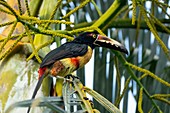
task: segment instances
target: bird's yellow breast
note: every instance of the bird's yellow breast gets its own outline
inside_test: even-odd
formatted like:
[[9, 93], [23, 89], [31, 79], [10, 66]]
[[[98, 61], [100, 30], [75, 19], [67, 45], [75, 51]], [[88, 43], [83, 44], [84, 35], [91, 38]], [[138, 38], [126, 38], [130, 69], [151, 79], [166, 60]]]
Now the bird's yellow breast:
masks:
[[88, 63], [92, 56], [93, 51], [92, 51], [91, 47], [88, 46], [88, 50], [86, 54], [82, 56], [78, 56], [77, 58], [79, 61], [79, 68], [83, 67], [86, 63]]
[[[78, 69], [84, 66], [91, 58], [93, 52], [91, 48], [91, 47], [88, 46], [88, 50], [87, 53], [82, 56], [79, 56], [70, 58], [66, 58], [59, 61], [58, 64], [55, 65], [54, 63], [53, 67], [51, 71], [51, 74], [54, 76], [65, 76], [72, 73], [73, 72]], [[60, 67], [56, 66], [59, 65], [60, 65]]]
[[70, 68], [71, 72], [71, 73], [77, 69], [83, 67], [88, 61], [89, 63], [90, 58], [91, 60], [92, 52], [93, 52], [91, 48], [89, 47], [88, 46], [88, 50], [86, 54], [82, 56], [80, 56], [69, 58], [62, 59], [61, 61], [65, 67]]

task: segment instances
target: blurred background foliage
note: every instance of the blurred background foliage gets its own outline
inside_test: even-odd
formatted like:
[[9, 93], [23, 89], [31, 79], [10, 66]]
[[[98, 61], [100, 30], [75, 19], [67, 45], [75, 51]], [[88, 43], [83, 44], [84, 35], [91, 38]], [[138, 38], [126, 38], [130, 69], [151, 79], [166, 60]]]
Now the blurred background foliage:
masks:
[[[72, 40], [74, 35], [87, 30], [96, 30], [123, 43], [129, 51], [129, 55], [124, 56], [117, 52], [102, 48], [96, 48], [94, 52], [94, 70], [87, 73], [85, 73], [85, 68], [78, 70], [77, 74], [84, 85], [87, 81], [93, 79], [93, 89], [106, 98], [125, 113], [140, 112], [152, 112], [154, 113], [159, 112], [170, 113], [170, 65], [170, 55], [169, 51], [170, 45], [170, 18], [170, 0], [96, 0], [5, 0], [0, 0], [0, 32], [1, 30], [0, 39], [0, 103], [1, 113], [10, 105], [15, 102], [30, 99], [33, 91], [36, 84], [38, 75], [37, 71], [42, 58], [50, 51], [50, 45], [60, 46], [63, 42]], [[53, 81], [49, 76], [44, 82], [38, 96], [47, 96], [54, 87], [50, 85]], [[98, 109], [101, 113], [108, 113], [99, 103], [94, 100], [94, 108]], [[38, 108], [32, 112], [39, 112], [43, 109]], [[13, 112], [17, 112], [22, 109], [18, 108]], [[27, 109], [22, 108], [23, 112]], [[49, 112], [48, 108], [44, 111]], [[22, 106], [22, 103], [17, 106]], [[50, 108], [53, 110], [54, 106]], [[57, 90], [58, 85], [56, 85]]]

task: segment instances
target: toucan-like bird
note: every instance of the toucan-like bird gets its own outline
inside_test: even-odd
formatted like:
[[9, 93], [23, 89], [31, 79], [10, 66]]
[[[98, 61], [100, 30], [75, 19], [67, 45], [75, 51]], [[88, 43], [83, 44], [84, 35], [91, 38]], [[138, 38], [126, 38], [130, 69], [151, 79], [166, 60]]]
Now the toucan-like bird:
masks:
[[[38, 70], [39, 76], [39, 80], [33, 94], [32, 99], [36, 97], [35, 96], [42, 82], [44, 77], [49, 74], [55, 77], [58, 76], [60, 76], [65, 77], [65, 76], [70, 74], [76, 70], [84, 66], [91, 58], [93, 51], [94, 48], [97, 47], [104, 47], [116, 50], [128, 54], [128, 52], [126, 48], [120, 43], [110, 38], [101, 35], [96, 32], [85, 32], [81, 34], [72, 41], [71, 42], [67, 42], [59, 47], [53, 50], [47, 54], [40, 65], [39, 72]], [[28, 113], [30, 109], [31, 108], [29, 108]]]

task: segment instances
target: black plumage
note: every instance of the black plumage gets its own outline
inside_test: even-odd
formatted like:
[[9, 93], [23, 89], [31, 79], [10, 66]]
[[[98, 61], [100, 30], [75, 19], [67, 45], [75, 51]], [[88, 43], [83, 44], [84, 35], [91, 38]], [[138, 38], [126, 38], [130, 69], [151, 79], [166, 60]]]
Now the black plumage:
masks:
[[86, 53], [88, 49], [88, 45], [84, 44], [80, 44], [75, 42], [68, 42], [64, 44], [48, 53], [43, 60], [40, 66], [40, 68], [51, 65], [52, 64], [56, 61], [59, 60], [66, 58], [70, 58], [79, 56], [83, 56]]

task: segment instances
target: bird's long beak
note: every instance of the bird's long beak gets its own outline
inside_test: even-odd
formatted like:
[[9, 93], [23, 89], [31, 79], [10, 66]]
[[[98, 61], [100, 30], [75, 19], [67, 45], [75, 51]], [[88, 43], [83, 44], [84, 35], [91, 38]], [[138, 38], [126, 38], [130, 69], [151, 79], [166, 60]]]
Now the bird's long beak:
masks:
[[102, 47], [106, 47], [107, 48], [116, 50], [124, 53], [128, 54], [128, 52], [126, 48], [123, 46], [125, 45], [123, 45], [117, 41], [107, 37], [106, 36], [98, 35], [96, 41], [95, 39], [94, 44]]

